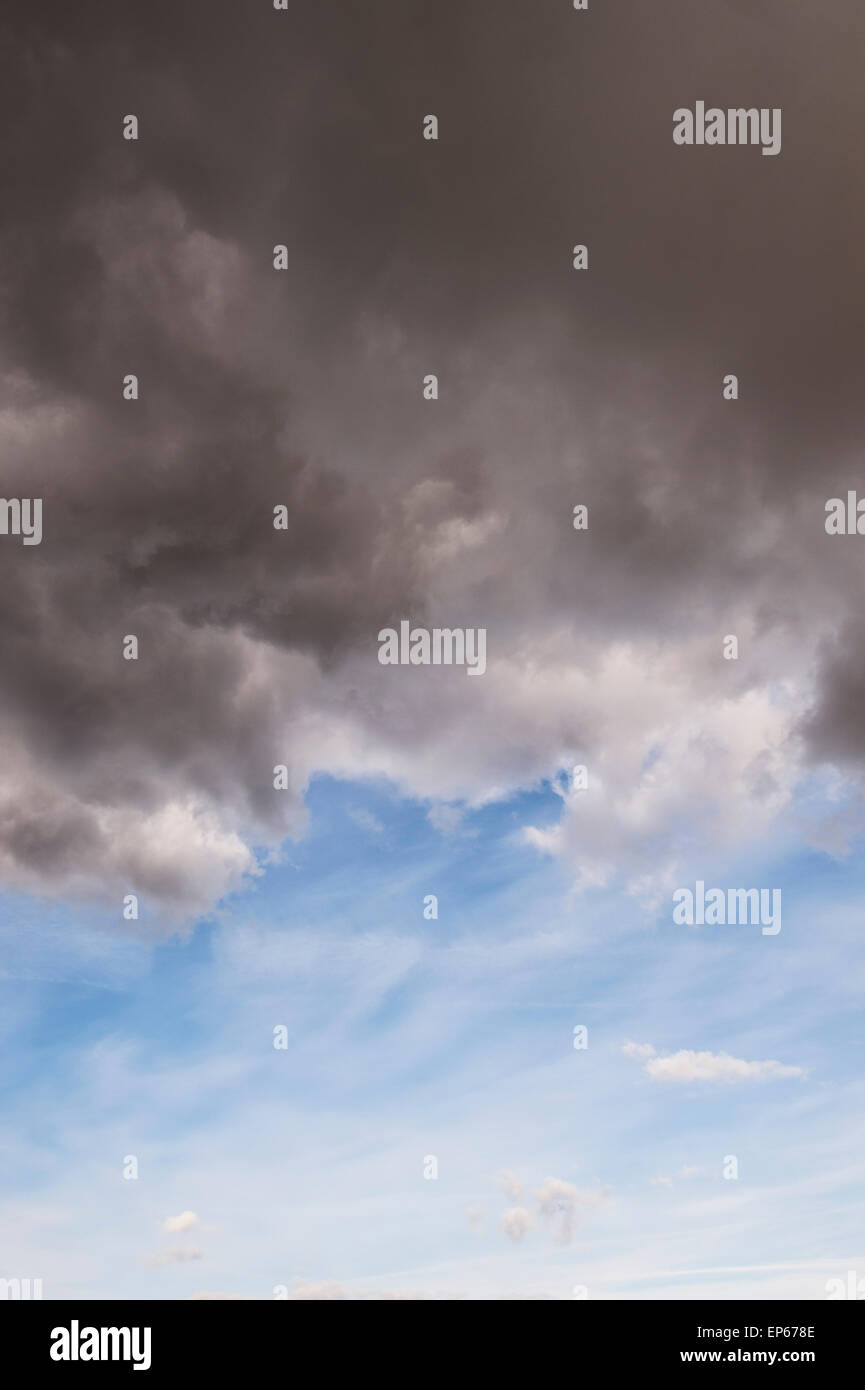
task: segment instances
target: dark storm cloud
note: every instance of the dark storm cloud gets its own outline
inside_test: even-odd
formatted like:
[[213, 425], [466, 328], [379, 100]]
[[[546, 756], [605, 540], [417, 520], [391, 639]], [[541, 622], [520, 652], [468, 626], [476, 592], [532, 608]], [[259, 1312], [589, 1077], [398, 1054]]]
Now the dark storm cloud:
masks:
[[[194, 909], [253, 867], [247, 848], [299, 828], [304, 781], [317, 767], [389, 773], [424, 794], [479, 796], [550, 771], [564, 750], [615, 744], [618, 732], [587, 695], [559, 712], [554, 692], [534, 687], [535, 714], [488, 672], [482, 698], [460, 688], [385, 686], [374, 660], [376, 631], [406, 616], [488, 626], [499, 652], [561, 684], [563, 668], [531, 648], [564, 627], [587, 669], [616, 641], [646, 642], [647, 652], [713, 640], [746, 614], [753, 634], [746, 660], [722, 677], [732, 698], [791, 679], [806, 705], [816, 658], [820, 704], [804, 728], [817, 754], [859, 755], [864, 730], [846, 693], [859, 679], [848, 644], [831, 644], [856, 596], [857, 544], [824, 535], [822, 503], [861, 479], [861, 162], [863, 17], [859, 4], [619, 3], [575, 13], [565, 0], [293, 4], [114, 3], [7, 7], [3, 35], [3, 168], [7, 211], [1, 236], [4, 495], [45, 498], [43, 545], [0, 538], [1, 723], [13, 753], [0, 798], [1, 868], [11, 883], [138, 889]], [[783, 108], [783, 153], [769, 160], [752, 148], [684, 149], [672, 145], [672, 110], [695, 102]], [[705, 655], [685, 656], [694, 673], [672, 690], [699, 703], [718, 678]], [[569, 519], [575, 501], [590, 505], [591, 529], [576, 542]], [[834, 745], [819, 731], [841, 701], [846, 735]], [[286, 761], [294, 795], [274, 795], [271, 768]], [[438, 372], [443, 399], [422, 402], [420, 380]], [[123, 634], [141, 637], [141, 661], [119, 659]], [[124, 373], [140, 375], [141, 401], [121, 401]], [[590, 272], [571, 269], [571, 246], [589, 245]], [[742, 399], [722, 402], [721, 378], [737, 373]], [[140, 140], [122, 141], [121, 117], [138, 115]], [[425, 114], [439, 116], [441, 140], [420, 139]], [[289, 271], [272, 270], [273, 244], [288, 246]], [[288, 531], [272, 530], [274, 505], [288, 506]], [[486, 746], [489, 721], [506, 732]]]

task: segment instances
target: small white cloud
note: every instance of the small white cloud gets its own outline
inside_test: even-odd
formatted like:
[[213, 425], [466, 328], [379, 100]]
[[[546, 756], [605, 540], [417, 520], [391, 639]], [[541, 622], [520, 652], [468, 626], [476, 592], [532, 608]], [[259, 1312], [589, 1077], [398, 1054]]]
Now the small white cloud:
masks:
[[672, 1083], [711, 1082], [730, 1083], [806, 1076], [801, 1067], [785, 1065], [773, 1060], [751, 1062], [722, 1053], [714, 1054], [708, 1051], [683, 1050], [667, 1056], [657, 1056], [650, 1045], [624, 1044], [623, 1052], [644, 1062], [644, 1071], [653, 1080]]
[[199, 1219], [195, 1212], [187, 1210], [182, 1212], [177, 1216], [167, 1218], [162, 1227], [163, 1231], [170, 1233], [184, 1232], [194, 1227], [199, 1224]]
[[667, 1176], [661, 1176], [651, 1179], [651, 1185], [667, 1187], [671, 1190], [673, 1189], [673, 1181], [671, 1177]]
[[518, 1243], [533, 1226], [528, 1211], [522, 1208], [510, 1208], [501, 1215], [501, 1229], [513, 1242]]
[[522, 1185], [514, 1173], [509, 1170], [502, 1170], [494, 1180], [495, 1186], [506, 1194], [509, 1200], [515, 1204], [521, 1202], [523, 1191]]

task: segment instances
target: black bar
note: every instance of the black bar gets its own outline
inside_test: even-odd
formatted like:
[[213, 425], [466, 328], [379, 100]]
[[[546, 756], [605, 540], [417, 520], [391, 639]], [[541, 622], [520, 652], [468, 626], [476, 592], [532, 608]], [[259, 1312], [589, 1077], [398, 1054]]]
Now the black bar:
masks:
[[[479, 1301], [455, 1302], [448, 1311], [427, 1301], [393, 1303], [381, 1324], [367, 1306], [360, 1324], [351, 1305], [317, 1311], [310, 1300], [246, 1301], [55, 1301], [0, 1304], [0, 1335], [6, 1351], [12, 1345], [24, 1371], [49, 1371], [53, 1376], [134, 1374], [134, 1357], [141, 1363], [140, 1374], [199, 1372], [250, 1377], [259, 1369], [281, 1366], [289, 1380], [332, 1377], [342, 1348], [351, 1374], [391, 1366], [390, 1374], [410, 1382], [437, 1369], [451, 1381], [460, 1362], [504, 1359], [508, 1371], [522, 1354], [551, 1370], [563, 1354], [576, 1379], [594, 1365], [593, 1375], [613, 1380], [620, 1371], [663, 1375], [675, 1369], [691, 1375], [706, 1369], [801, 1369], [829, 1384], [833, 1375], [861, 1376], [862, 1303], [797, 1301], [722, 1302], [592, 1301], [552, 1302], [517, 1310]], [[105, 1360], [83, 1359], [80, 1352], [103, 1351], [102, 1328], [130, 1334], [104, 1338]], [[69, 1354], [78, 1349], [78, 1360], [53, 1359], [52, 1348]], [[414, 1355], [399, 1351], [402, 1336], [411, 1339]], [[111, 1359], [115, 1347], [127, 1360]], [[150, 1329], [149, 1349], [143, 1330]]]

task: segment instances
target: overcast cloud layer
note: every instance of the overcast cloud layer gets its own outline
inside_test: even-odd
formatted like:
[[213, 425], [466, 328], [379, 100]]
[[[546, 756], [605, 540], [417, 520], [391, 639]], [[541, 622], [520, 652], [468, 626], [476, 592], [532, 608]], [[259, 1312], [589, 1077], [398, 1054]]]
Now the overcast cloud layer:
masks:
[[[561, 822], [525, 833], [590, 884], [618, 874], [649, 897], [674, 870], [681, 841], [747, 838], [781, 821], [803, 776], [827, 763], [856, 787], [865, 747], [861, 538], [826, 536], [824, 501], [865, 485], [861, 459], [863, 292], [861, 239], [864, 15], [858, 0], [702, 0], [620, 0], [580, 14], [553, 0], [382, 0], [354, 6], [322, 0], [282, 15], [264, 3], [8, 4], [2, 26], [2, 163], [9, 188], [0, 237], [3, 495], [45, 498], [42, 545], [0, 537], [1, 736], [0, 875], [1, 886], [113, 898], [135, 890], [174, 917], [202, 913], [304, 825], [304, 792], [314, 773], [384, 776], [430, 802], [481, 804], [585, 762], [593, 779], [583, 800], [562, 784]], [[783, 152], [675, 147], [671, 113], [695, 102], [783, 108]], [[488, 629], [488, 672], [378, 666], [377, 632], [400, 621]], [[836, 779], [831, 805], [803, 833], [839, 853], [859, 821]], [[124, 374], [139, 375], [141, 400], [122, 400]], [[576, 242], [589, 245], [589, 272], [570, 267]], [[724, 635], [739, 635], [740, 661], [721, 659]], [[273, 791], [274, 764], [288, 765], [291, 791]], [[441, 400], [422, 400], [425, 374], [439, 375]], [[724, 374], [739, 375], [740, 400], [722, 400]], [[139, 636], [140, 660], [122, 660], [122, 637]], [[426, 113], [440, 119], [438, 143], [421, 139]], [[139, 116], [139, 141], [121, 139], [125, 114]], [[573, 531], [575, 504], [589, 506], [589, 531]], [[288, 246], [288, 271], [273, 270], [273, 245]], [[288, 507], [288, 530], [272, 528], [275, 505]]]

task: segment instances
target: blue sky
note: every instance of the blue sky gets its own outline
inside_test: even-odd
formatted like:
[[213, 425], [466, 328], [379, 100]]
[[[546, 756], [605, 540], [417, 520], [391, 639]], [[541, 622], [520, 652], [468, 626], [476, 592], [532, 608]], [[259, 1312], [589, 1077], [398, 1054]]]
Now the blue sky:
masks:
[[[651, 913], [619, 886], [575, 892], [561, 866], [524, 841], [523, 827], [554, 824], [563, 803], [550, 787], [466, 814], [443, 831], [430, 823], [429, 808], [386, 785], [318, 778], [310, 788], [308, 831], [250, 886], [181, 934], [8, 897], [3, 903], [3, 1261], [21, 1277], [42, 1277], [47, 1297], [269, 1297], [282, 1285], [294, 1296], [569, 1297], [582, 1285], [592, 1297], [823, 1297], [826, 1280], [862, 1265], [862, 964], [855, 951], [862, 887], [855, 864], [800, 851], [767, 863], [702, 861], [694, 879], [780, 886], [785, 915], [777, 938], [749, 926], [674, 927], [670, 907]], [[622, 1046], [649, 1043], [659, 1055], [704, 1051], [800, 1069], [802, 1074], [736, 1081], [657, 1081]], [[573, 1220], [540, 1214], [538, 1196], [549, 1179], [569, 1185]], [[500, 1228], [504, 1211], [524, 1210], [529, 1228], [518, 1242]], [[163, 1223], [185, 1211], [198, 1218], [185, 1232], [165, 1232]], [[423, 918], [426, 894], [438, 895], [438, 920]], [[573, 1028], [588, 1026], [588, 1048], [572, 1048]], [[125, 1156], [138, 1157], [138, 1180], [123, 1179]], [[273, 1049], [275, 1026], [288, 1028], [288, 1049]], [[738, 1179], [721, 1176], [727, 1155], [738, 1158]], [[438, 1178], [423, 1177], [427, 1157], [438, 1159]]]

